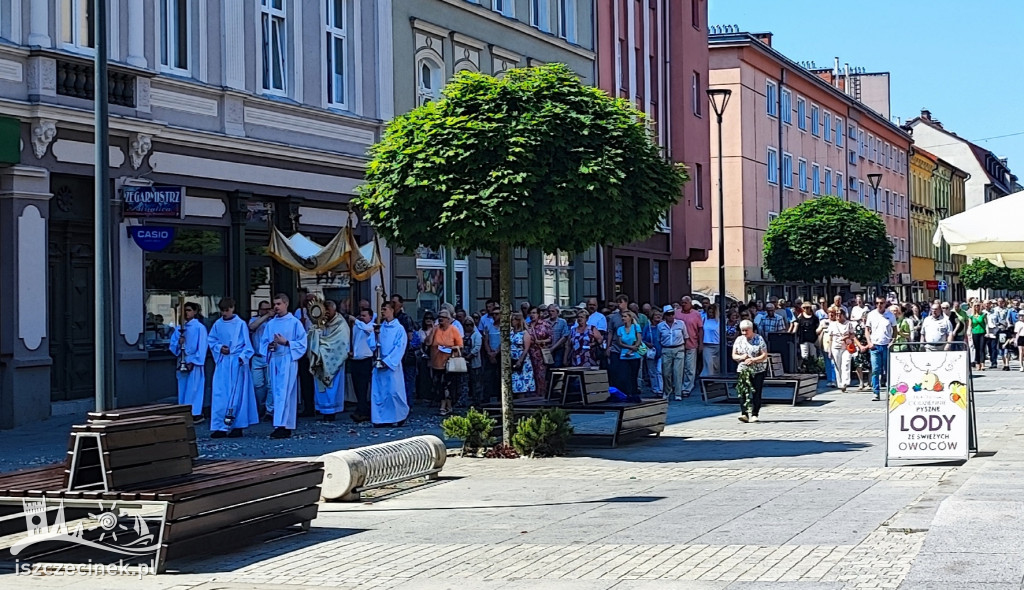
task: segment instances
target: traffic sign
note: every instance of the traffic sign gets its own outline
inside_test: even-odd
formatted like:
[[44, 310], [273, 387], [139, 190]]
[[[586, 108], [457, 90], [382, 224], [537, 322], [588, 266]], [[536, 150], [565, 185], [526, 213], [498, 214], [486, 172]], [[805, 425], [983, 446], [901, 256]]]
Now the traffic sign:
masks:
[[941, 292], [946, 290], [947, 289], [947, 285], [946, 281], [940, 281], [938, 284], [938, 290]]

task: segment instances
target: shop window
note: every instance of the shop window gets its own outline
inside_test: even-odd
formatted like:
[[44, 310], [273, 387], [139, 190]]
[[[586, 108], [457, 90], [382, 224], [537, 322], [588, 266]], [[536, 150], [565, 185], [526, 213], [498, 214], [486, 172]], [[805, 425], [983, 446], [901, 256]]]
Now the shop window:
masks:
[[224, 231], [217, 229], [193, 229], [179, 228], [171, 245], [164, 252], [147, 252], [145, 264], [145, 311], [146, 315], [145, 342], [147, 350], [166, 350], [175, 327], [179, 324], [179, 317], [181, 300], [195, 302], [201, 306], [204, 323], [210, 328], [217, 317], [216, 306], [219, 300], [227, 294], [227, 263]]

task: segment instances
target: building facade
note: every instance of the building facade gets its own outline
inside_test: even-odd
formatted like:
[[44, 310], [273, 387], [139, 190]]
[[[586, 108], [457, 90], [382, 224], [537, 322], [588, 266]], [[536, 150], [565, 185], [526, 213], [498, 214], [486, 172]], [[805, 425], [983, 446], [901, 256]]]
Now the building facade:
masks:
[[652, 118], [654, 132], [669, 159], [687, 165], [690, 177], [679, 204], [669, 212], [661, 230], [643, 242], [623, 247], [603, 249], [603, 292], [608, 298], [623, 292], [642, 302], [666, 302], [691, 292], [690, 266], [692, 262], [706, 260], [711, 246], [709, 134], [708, 121], [713, 117], [706, 94], [708, 77], [707, 0], [597, 0], [597, 84], [611, 95], [628, 99]]
[[[292, 0], [110, 0], [110, 158], [116, 372], [116, 404], [122, 407], [176, 394], [174, 359], [166, 348], [181, 300], [200, 302], [208, 325], [216, 318], [217, 300], [232, 295], [242, 316], [275, 291], [293, 294], [301, 284], [339, 300], [373, 293], [370, 285], [351, 284], [343, 275], [300, 275], [272, 262], [266, 250], [273, 227], [289, 234], [298, 231], [324, 243], [349, 221], [347, 205], [362, 177], [368, 148], [378, 139], [382, 120], [393, 112], [391, 93], [381, 93], [382, 81], [392, 80], [390, 56], [392, 14], [377, 0], [339, 0], [324, 3]], [[92, 407], [94, 359], [93, 230], [93, 15], [86, 0], [0, 0], [0, 113], [22, 146], [0, 171], [0, 218], [3, 321], [0, 330], [0, 427], [7, 428], [56, 413], [75, 412]], [[140, 185], [184, 189], [180, 212], [170, 218], [138, 218], [123, 213], [122, 194]], [[163, 251], [143, 251], [128, 235], [131, 226], [169, 227], [175, 237]], [[363, 242], [371, 237], [368, 228], [356, 225]]]
[[910, 195], [911, 217], [910, 221], [911, 241], [911, 275], [915, 300], [931, 300], [936, 296], [937, 290], [934, 277], [936, 270], [937, 249], [932, 245], [932, 237], [934, 233], [938, 216], [936, 211], [938, 191], [935, 189], [938, 161], [934, 155], [922, 149], [914, 147], [911, 152], [909, 171], [910, 177]]
[[[393, 109], [383, 115], [385, 119], [440, 97], [441, 88], [457, 72], [468, 70], [499, 76], [510, 69], [557, 62], [566, 64], [577, 73], [585, 84], [595, 84], [594, 13], [592, 2], [579, 0], [379, 0], [380, 10], [392, 13], [389, 35], [395, 40], [385, 59], [392, 63], [393, 79], [381, 86], [392, 85]], [[482, 309], [487, 299], [498, 297], [498, 259], [487, 253], [458, 253], [421, 248], [416, 252], [394, 251], [391, 255], [391, 292], [404, 296], [410, 313], [418, 319], [428, 310], [434, 311], [446, 300], [471, 311]], [[515, 252], [513, 295], [517, 302], [557, 302], [564, 306], [598, 293], [598, 254], [596, 250], [576, 256], [520, 249]]]
[[1017, 176], [1011, 173], [1006, 159], [998, 157], [990, 151], [947, 130], [939, 120], [935, 119], [930, 111], [922, 110], [920, 116], [912, 119], [906, 123], [905, 128], [912, 134], [915, 145], [925, 149], [968, 174], [965, 186], [965, 208], [969, 209], [1015, 192], [1017, 187]]
[[[780, 211], [820, 195], [834, 195], [864, 205], [882, 217], [894, 246], [894, 271], [885, 285], [832, 284], [843, 291], [885, 290], [907, 295], [910, 285], [909, 219], [907, 158], [911, 143], [910, 135], [870, 108], [772, 48], [770, 33], [757, 34], [735, 32], [710, 35], [710, 86], [732, 89], [731, 99], [723, 119], [723, 152], [718, 154], [716, 128], [712, 123], [711, 166], [716, 171], [720, 156], [724, 166], [726, 269], [727, 295], [740, 299], [803, 296], [824, 291], [824, 285], [780, 284], [763, 267], [763, 238], [768, 224]], [[717, 253], [711, 252], [707, 262], [693, 264], [694, 290], [717, 290]], [[711, 199], [713, 235], [717, 235], [717, 199]], [[882, 175], [876, 192], [870, 186], [869, 173]], [[717, 194], [717, 174], [712, 183], [712, 194]]]

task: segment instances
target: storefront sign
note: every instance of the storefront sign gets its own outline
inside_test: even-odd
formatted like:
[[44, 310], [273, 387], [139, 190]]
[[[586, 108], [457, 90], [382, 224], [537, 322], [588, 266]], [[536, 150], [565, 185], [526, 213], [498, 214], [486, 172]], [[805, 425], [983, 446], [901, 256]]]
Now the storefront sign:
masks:
[[133, 240], [142, 250], [155, 252], [164, 250], [170, 245], [173, 240], [175, 233], [174, 227], [164, 226], [132, 226], [128, 229]]
[[929, 352], [923, 351], [891, 352], [889, 367], [889, 383], [886, 432], [887, 444], [887, 460], [917, 460], [940, 461], [967, 460], [969, 451], [970, 383], [968, 372], [968, 352], [962, 350]]
[[925, 288], [929, 290], [937, 290], [939, 287], [939, 281], [935, 280], [925, 280]]
[[140, 187], [131, 186], [122, 188], [123, 213], [125, 217], [159, 217], [182, 218], [182, 207], [185, 191], [184, 187], [176, 186], [162, 186]]

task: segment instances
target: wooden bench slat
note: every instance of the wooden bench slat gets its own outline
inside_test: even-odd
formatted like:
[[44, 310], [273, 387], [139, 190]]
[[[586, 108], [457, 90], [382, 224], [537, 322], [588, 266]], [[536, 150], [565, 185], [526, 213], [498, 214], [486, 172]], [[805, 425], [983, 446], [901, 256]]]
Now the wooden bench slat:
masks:
[[178, 424], [147, 429], [120, 432], [102, 433], [107, 451], [117, 448], [140, 446], [169, 441], [187, 440], [184, 424]]
[[292, 510], [297, 506], [305, 506], [316, 504], [320, 498], [320, 488], [303, 488], [281, 495], [266, 498], [243, 504], [235, 503], [224, 509], [184, 519], [176, 520], [165, 524], [165, 538], [169, 538], [176, 542], [180, 542], [207, 532], [221, 529], [235, 524]]
[[184, 425], [184, 419], [179, 416], [148, 416], [119, 420], [97, 420], [82, 424], [72, 426], [72, 432], [101, 432], [108, 433], [138, 430], [146, 430], [154, 428], [179, 424]]
[[[255, 474], [241, 473], [237, 475], [224, 477], [200, 486], [189, 484], [157, 490], [155, 500], [176, 501], [240, 487], [244, 487], [255, 479]], [[268, 462], [274, 464], [259, 471], [259, 480], [278, 479], [295, 475], [299, 473], [323, 469], [320, 463], [300, 463]]]
[[212, 548], [221, 551], [233, 549], [241, 545], [248, 544], [251, 537], [271, 531], [310, 521], [316, 517], [317, 511], [317, 505], [313, 504], [260, 519], [257, 519], [188, 539], [184, 542], [179, 542], [172, 540], [167, 543], [164, 555], [167, 560], [174, 559], [194, 553], [200, 552], [207, 553]]
[[215, 510], [234, 504], [246, 502], [303, 488], [319, 486], [323, 479], [322, 471], [312, 471], [283, 478], [257, 483], [249, 486], [195, 497], [191, 499], [171, 503], [169, 507], [168, 520], [176, 520]]
[[179, 476], [190, 474], [192, 470], [191, 457], [186, 456], [160, 461], [156, 461], [146, 464], [132, 467], [109, 470], [107, 472], [111, 483], [110, 487], [115, 490], [135, 484], [140, 484], [160, 478]]

